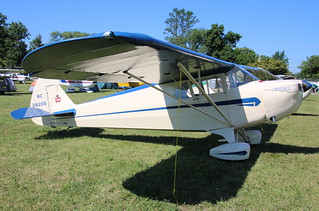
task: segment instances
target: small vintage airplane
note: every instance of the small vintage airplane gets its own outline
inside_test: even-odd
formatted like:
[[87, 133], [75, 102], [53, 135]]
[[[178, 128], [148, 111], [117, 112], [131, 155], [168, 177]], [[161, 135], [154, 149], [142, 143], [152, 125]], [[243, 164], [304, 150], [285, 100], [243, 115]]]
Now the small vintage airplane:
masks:
[[17, 81], [21, 83], [25, 83], [26, 80], [31, 80], [30, 78], [30, 74], [22, 74], [23, 70], [19, 69], [0, 69], [0, 72], [4, 72], [2, 73], [0, 73], [0, 79], [3, 79], [8, 77], [11, 78], [12, 81]]
[[[250, 144], [259, 144], [261, 140], [261, 132], [257, 130], [247, 130], [243, 129], [262, 124], [268, 121], [275, 122], [280, 119], [291, 114], [298, 109], [301, 103], [302, 93], [301, 81], [295, 80], [281, 80], [265, 81], [261, 80], [239, 65], [221, 60], [202, 54], [141, 34], [109, 31], [104, 33], [52, 43], [41, 47], [28, 54], [23, 61], [24, 70], [40, 77], [35, 87], [31, 100], [30, 107], [16, 110], [11, 113], [12, 117], [16, 119], [31, 118], [36, 124], [50, 126], [124, 128], [205, 131], [223, 136], [228, 143], [212, 148], [209, 153], [214, 157], [227, 160], [241, 160], [248, 159], [250, 152]], [[144, 85], [95, 100], [75, 105], [55, 80], [43, 78], [51, 78], [113, 82], [140, 82]]]

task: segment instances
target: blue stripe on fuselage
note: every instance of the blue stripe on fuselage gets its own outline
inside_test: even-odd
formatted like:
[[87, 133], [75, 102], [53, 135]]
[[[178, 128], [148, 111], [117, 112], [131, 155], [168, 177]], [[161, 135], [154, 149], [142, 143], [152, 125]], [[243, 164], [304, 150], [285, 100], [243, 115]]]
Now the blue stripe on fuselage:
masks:
[[[119, 114], [130, 113], [143, 112], [150, 111], [163, 110], [167, 109], [168, 110], [182, 108], [189, 108], [189, 106], [185, 105], [176, 106], [178, 105], [174, 106], [162, 107], [153, 108], [141, 109], [125, 111], [114, 112], [98, 114], [94, 114], [81, 116], [75, 116], [78, 118], [96, 116], [110, 115]], [[250, 97], [252, 98], [248, 98], [231, 100], [216, 102], [215, 104], [218, 106], [232, 105], [241, 106], [254, 106], [254, 107], [258, 106], [261, 102], [258, 98], [254, 97]], [[208, 107], [213, 106], [209, 103], [201, 103], [199, 104], [192, 104], [192, 106], [197, 107]], [[118, 94], [121, 93], [120, 91]]]

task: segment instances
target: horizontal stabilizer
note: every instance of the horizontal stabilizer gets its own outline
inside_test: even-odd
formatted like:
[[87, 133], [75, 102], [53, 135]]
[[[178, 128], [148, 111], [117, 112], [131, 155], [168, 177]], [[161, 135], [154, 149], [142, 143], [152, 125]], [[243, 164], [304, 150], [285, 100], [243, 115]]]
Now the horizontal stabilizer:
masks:
[[76, 111], [73, 109], [62, 111], [51, 113], [38, 108], [30, 107], [26, 107], [28, 108], [23, 108], [15, 110], [16, 111], [11, 112], [11, 116], [15, 119], [23, 119], [39, 117], [52, 116], [75, 116]]

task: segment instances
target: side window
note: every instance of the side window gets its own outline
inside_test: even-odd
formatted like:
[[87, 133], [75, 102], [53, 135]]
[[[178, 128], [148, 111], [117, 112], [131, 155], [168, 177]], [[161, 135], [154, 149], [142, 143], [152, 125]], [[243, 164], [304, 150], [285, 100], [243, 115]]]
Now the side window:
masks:
[[221, 78], [217, 77], [219, 78], [213, 78], [206, 81], [207, 83], [207, 89], [206, 93], [209, 94], [219, 93], [224, 91], [222, 85], [222, 83]]
[[[203, 79], [200, 84], [203, 89], [204, 89], [206, 94], [212, 94], [224, 92], [222, 84], [222, 81], [220, 77], [215, 77], [213, 78]], [[198, 88], [193, 84], [190, 87], [189, 92], [188, 90], [187, 94], [189, 97], [202, 95], [201, 94]]]

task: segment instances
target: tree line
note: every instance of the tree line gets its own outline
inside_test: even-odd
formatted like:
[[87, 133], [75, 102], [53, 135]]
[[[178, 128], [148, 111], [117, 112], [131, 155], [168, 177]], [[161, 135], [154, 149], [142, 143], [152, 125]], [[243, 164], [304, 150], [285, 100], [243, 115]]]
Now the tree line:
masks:
[[[259, 67], [266, 69], [276, 75], [283, 74], [291, 74], [288, 69], [289, 65], [289, 61], [284, 51], [277, 51], [271, 56], [259, 55], [253, 50], [247, 47], [239, 48], [237, 44], [243, 36], [231, 31], [226, 32], [223, 24], [212, 24], [210, 29], [198, 28], [193, 27], [200, 21], [192, 11], [187, 11], [183, 9], [174, 8], [165, 22], [166, 26], [164, 30], [165, 38], [168, 42], [226, 61], [248, 66]], [[43, 45], [42, 38], [40, 34], [30, 41], [29, 46], [26, 43], [30, 36], [27, 28], [20, 22], [15, 22], [7, 23], [7, 18], [4, 14], [0, 13], [0, 68], [21, 68], [21, 64], [22, 60], [27, 53]], [[319, 78], [319, 55], [314, 55], [309, 57], [297, 67], [301, 70], [297, 75], [304, 78]], [[78, 37], [87, 36], [91, 34], [75, 31], [67, 31], [63, 32], [55, 31], [50, 34], [50, 42], [55, 42], [61, 40]]]
[[210, 29], [206, 29], [200, 28], [201, 29], [194, 28], [195, 24], [199, 22], [199, 19], [195, 16], [193, 12], [175, 8], [173, 12], [169, 13], [169, 17], [165, 22], [167, 26], [164, 33], [166, 35], [165, 39], [170, 42], [183, 47], [206, 54], [219, 59], [243, 65], [264, 68], [277, 75], [282, 74], [291, 74], [288, 69], [289, 63], [284, 51], [276, 51], [271, 57], [263, 55], [259, 55], [254, 51], [248, 47], [238, 48], [237, 44], [243, 36], [231, 31], [226, 32], [223, 24], [212, 24]]
[[[16, 22], [7, 23], [7, 18], [4, 14], [0, 13], [0, 69], [16, 69], [22, 68], [21, 65], [23, 59], [26, 55], [28, 53], [35, 49], [40, 47], [44, 45], [42, 41], [42, 37], [39, 33], [33, 40], [30, 41], [29, 46], [26, 43], [27, 40], [29, 40], [30, 34], [28, 31], [27, 27], [23, 25], [20, 21]], [[63, 32], [55, 31], [50, 34], [50, 42], [55, 42], [60, 40], [79, 37], [87, 36], [91, 34], [80, 32]]]

